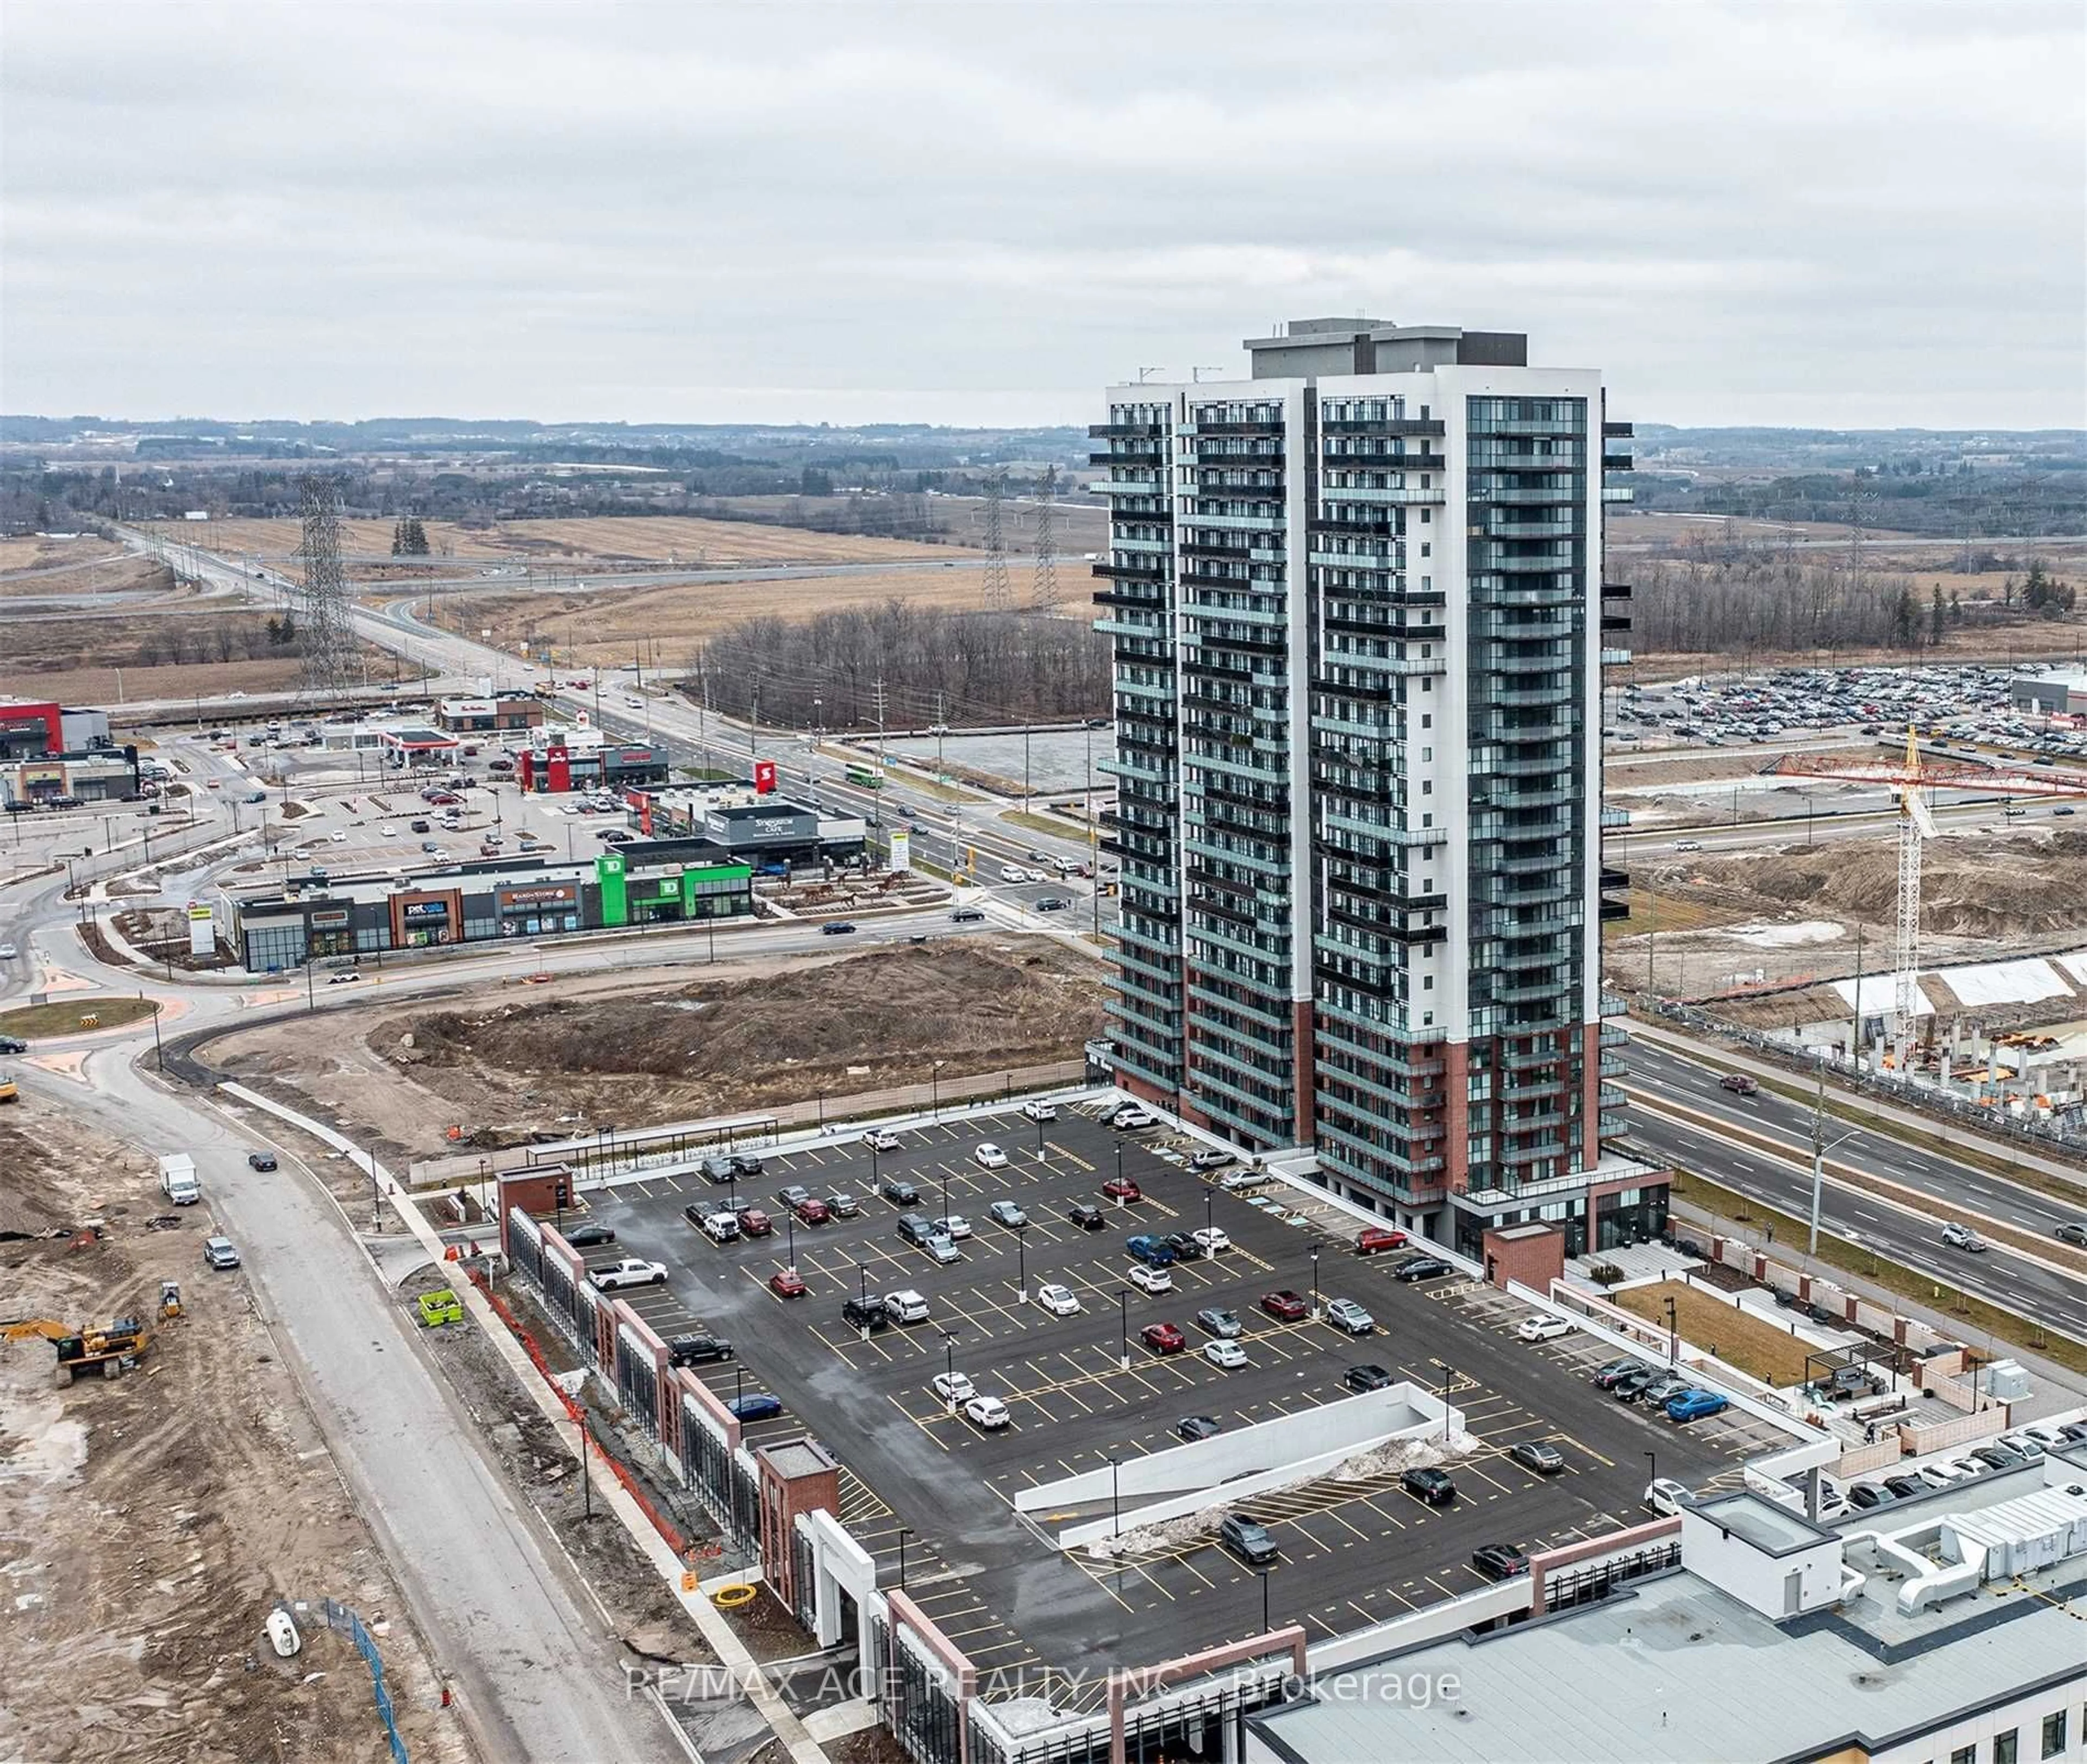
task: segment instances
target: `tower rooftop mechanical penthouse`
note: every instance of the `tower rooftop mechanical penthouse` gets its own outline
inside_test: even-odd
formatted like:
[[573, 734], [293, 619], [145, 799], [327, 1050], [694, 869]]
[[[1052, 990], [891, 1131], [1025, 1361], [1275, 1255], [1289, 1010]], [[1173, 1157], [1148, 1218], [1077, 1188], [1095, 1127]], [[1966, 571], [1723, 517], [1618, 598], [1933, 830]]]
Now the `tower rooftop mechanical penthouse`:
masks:
[[1248, 342], [1248, 378], [1112, 387], [1091, 462], [1108, 469], [1112, 528], [1097, 628], [1114, 637], [1122, 932], [1112, 1033], [1119, 1082], [1253, 1148], [1310, 1147], [1324, 1179], [1407, 1225], [1478, 1255], [1487, 1226], [1540, 1219], [1559, 1225], [1573, 1254], [1651, 1236], [1665, 1225], [1666, 1178], [1603, 1148], [1623, 1097], [1604, 1078], [1599, 928], [1624, 877], [1603, 869], [1600, 732], [1603, 666], [1624, 661], [1628, 589], [1601, 581], [1607, 471], [1624, 468], [1598, 369], [1530, 367], [1522, 334], [1316, 318]]

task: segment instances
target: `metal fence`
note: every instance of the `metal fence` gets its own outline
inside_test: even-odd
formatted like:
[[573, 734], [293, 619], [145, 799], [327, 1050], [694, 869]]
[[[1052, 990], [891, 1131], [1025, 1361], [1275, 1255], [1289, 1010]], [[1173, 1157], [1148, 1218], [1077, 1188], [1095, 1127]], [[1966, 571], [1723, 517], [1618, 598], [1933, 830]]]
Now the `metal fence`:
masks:
[[[2053, 1147], [2076, 1157], [2087, 1153], [2087, 1106], [2077, 1106], [2048, 1121], [2019, 1118], [1939, 1091], [1894, 1072], [1866, 1065], [1857, 1067], [1837, 1050], [1823, 1055], [1836, 1078], [1866, 1094], [1944, 1120], [1965, 1125], [1981, 1133], [2031, 1147]], [[1819, 1054], [1799, 1052], [1787, 1042], [1758, 1030], [1736, 1026], [1695, 1007], [1661, 1000], [1652, 1007], [1654, 1015], [1709, 1036], [1741, 1044], [1758, 1056], [1776, 1061], [1798, 1076], [1812, 1076]]]
[[[395, 1764], [408, 1764], [408, 1753], [397, 1726], [392, 1700], [389, 1694], [383, 1664], [375, 1643], [358, 1613], [349, 1607], [330, 1598], [318, 1601], [316, 1607], [329, 1630], [347, 1634], [369, 1668], [378, 1712], [386, 1728], [387, 1744]], [[309, 1609], [310, 1606], [298, 1606], [293, 1609]]]
[[1606, 1597], [1617, 1584], [1679, 1566], [1682, 1558], [1679, 1540], [1547, 1576], [1544, 1586], [1545, 1610], [1548, 1613]]

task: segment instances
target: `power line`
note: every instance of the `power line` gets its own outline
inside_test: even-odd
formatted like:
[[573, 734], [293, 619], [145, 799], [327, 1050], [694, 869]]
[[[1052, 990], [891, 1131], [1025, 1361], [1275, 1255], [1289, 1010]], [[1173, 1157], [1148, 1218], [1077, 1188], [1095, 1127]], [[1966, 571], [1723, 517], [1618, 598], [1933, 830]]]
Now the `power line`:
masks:
[[1046, 470], [1035, 536], [1035, 569], [1029, 608], [1031, 611], [1054, 612], [1060, 599], [1056, 565], [1055, 511], [1054, 503], [1056, 472], [1055, 465]]
[[986, 560], [984, 582], [984, 603], [987, 611], [1007, 611], [1011, 606], [1011, 595], [1007, 572], [1002, 505], [1005, 479], [1005, 470], [996, 470], [986, 475], [984, 508]]
[[333, 484], [318, 475], [306, 475], [300, 481], [303, 583], [299, 601], [301, 692], [334, 693], [361, 683], [361, 670], [350, 612], [349, 593], [340, 557], [337, 504]]

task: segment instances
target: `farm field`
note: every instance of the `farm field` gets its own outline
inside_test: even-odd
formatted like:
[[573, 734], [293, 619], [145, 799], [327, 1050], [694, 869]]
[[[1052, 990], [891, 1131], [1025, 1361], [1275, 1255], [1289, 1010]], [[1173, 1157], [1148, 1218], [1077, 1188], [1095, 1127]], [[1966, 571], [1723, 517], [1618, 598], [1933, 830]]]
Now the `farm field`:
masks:
[[445, 628], [494, 633], [489, 641], [510, 650], [532, 636], [547, 641], [560, 657], [583, 663], [626, 662], [640, 641], [654, 642], [661, 663], [677, 666], [703, 640], [745, 619], [766, 614], [794, 620], [842, 608], [881, 605], [895, 598], [920, 606], [972, 611], [980, 605], [981, 577], [969, 555], [958, 562], [945, 556], [942, 564], [920, 569], [737, 582], [686, 584], [591, 593], [476, 594], [437, 599], [433, 605], [437, 621]]
[[[947, 557], [950, 548], [741, 522], [662, 516], [517, 521], [478, 530], [441, 521], [425, 523], [433, 555], [466, 563], [540, 564], [591, 572], [608, 572], [651, 566], [694, 568], [769, 564], [884, 562]], [[247, 553], [295, 570], [301, 530], [298, 521], [285, 519], [226, 519], [203, 523], [160, 523], [154, 530], [169, 540], [197, 543], [219, 553]], [[341, 548], [352, 569], [360, 560], [390, 567], [393, 522], [386, 519], [352, 518], [341, 522]]]

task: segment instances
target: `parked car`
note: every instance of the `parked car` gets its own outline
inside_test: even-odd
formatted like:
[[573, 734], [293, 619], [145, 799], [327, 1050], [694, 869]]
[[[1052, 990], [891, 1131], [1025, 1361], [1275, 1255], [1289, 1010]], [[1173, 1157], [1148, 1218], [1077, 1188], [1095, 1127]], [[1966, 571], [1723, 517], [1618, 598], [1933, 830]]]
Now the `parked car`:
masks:
[[798, 1221], [809, 1226], [815, 1226], [829, 1223], [831, 1216], [827, 1203], [808, 1194], [793, 1209]]
[[202, 1246], [202, 1254], [207, 1267], [216, 1272], [239, 1268], [241, 1264], [240, 1255], [231, 1239], [221, 1235], [212, 1235], [205, 1239]]
[[884, 1294], [885, 1307], [894, 1321], [903, 1325], [911, 1325], [928, 1320], [931, 1312], [928, 1301], [918, 1290], [908, 1288]]
[[[607, 1225], [590, 1221], [573, 1226], [564, 1233], [565, 1242], [574, 1248], [584, 1248], [605, 1246], [617, 1242], [617, 1232]], [[272, 1159], [268, 1167], [274, 1168]]]
[[975, 1161], [983, 1168], [988, 1170], [1005, 1169], [1009, 1162], [1006, 1153], [996, 1144], [987, 1142], [976, 1146], [973, 1155]]
[[668, 1342], [671, 1366], [687, 1367], [732, 1360], [733, 1357], [732, 1344], [728, 1340], [706, 1334], [697, 1334], [673, 1338]]
[[1423, 1467], [1407, 1470], [1401, 1475], [1401, 1487], [1409, 1494], [1430, 1506], [1444, 1506], [1453, 1502], [1457, 1491], [1453, 1480], [1449, 1473], [1438, 1468]]
[[1140, 1332], [1140, 1340], [1156, 1355], [1167, 1356], [1183, 1352], [1186, 1346], [1186, 1336], [1178, 1326], [1168, 1322], [1161, 1321], [1146, 1325]]
[[1401, 1229], [1389, 1227], [1368, 1226], [1359, 1234], [1354, 1246], [1356, 1255], [1368, 1255], [1402, 1247], [1409, 1242], [1408, 1234]]
[[668, 1271], [664, 1263], [636, 1258], [627, 1258], [590, 1272], [590, 1280], [601, 1291], [612, 1291], [657, 1284], [664, 1284], [668, 1280]]
[[1632, 1356], [1612, 1361], [1597, 1369], [1591, 1379], [1596, 1388], [1606, 1391], [1612, 1389], [1620, 1380], [1632, 1374], [1652, 1370], [1645, 1361]]
[[961, 1253], [950, 1236], [938, 1229], [932, 1234], [923, 1247], [928, 1257], [939, 1265], [948, 1265], [961, 1259]]
[[1886, 1504], [1893, 1498], [1889, 1491], [1878, 1485], [1859, 1481], [1850, 1487], [1848, 1493], [1850, 1506], [1856, 1510], [1866, 1511]]
[[1245, 1367], [1248, 1363], [1248, 1357], [1239, 1341], [1220, 1338], [1204, 1343], [1201, 1351], [1204, 1358], [1212, 1365], [1223, 1370], [1234, 1370]]
[[1107, 1221], [1102, 1211], [1089, 1204], [1076, 1203], [1069, 1207], [1066, 1216], [1068, 1221], [1083, 1229], [1090, 1231], [1106, 1229]]
[[886, 1201], [895, 1206], [910, 1208], [918, 1205], [920, 1198], [918, 1189], [910, 1182], [897, 1178], [886, 1179], [880, 1184], [879, 1192]]
[[2045, 1445], [2025, 1429], [2002, 1434], [1996, 1442], [2004, 1448], [2013, 1451], [2026, 1463], [2040, 1462], [2046, 1455]]
[[1243, 1514], [1227, 1515], [1220, 1523], [1218, 1535], [1221, 1544], [1250, 1566], [1258, 1566], [1277, 1560], [1279, 1551], [1272, 1536], [1264, 1526]]
[[1172, 1291], [1174, 1284], [1172, 1275], [1165, 1267], [1154, 1267], [1142, 1263], [1133, 1263], [1127, 1271], [1125, 1279], [1131, 1285], [1150, 1294]]
[[1151, 1127], [1156, 1124], [1157, 1118], [1144, 1109], [1134, 1104], [1122, 1105], [1108, 1118], [1107, 1124], [1119, 1131], [1133, 1131]]
[[1191, 1240], [1204, 1255], [1212, 1256], [1230, 1251], [1232, 1246], [1229, 1235], [1220, 1228], [1206, 1227], [1198, 1229], [1191, 1234]]
[[1670, 1420], [1678, 1424], [1689, 1422], [1721, 1413], [1731, 1406], [1729, 1399], [1722, 1393], [1692, 1388], [1671, 1398], [1665, 1405], [1665, 1412]]
[[901, 1142], [896, 1135], [886, 1130], [876, 1130], [864, 1135], [862, 1142], [866, 1148], [881, 1154], [895, 1153], [901, 1149]]
[[783, 1413], [783, 1405], [780, 1399], [771, 1394], [762, 1392], [746, 1394], [728, 1400], [725, 1405], [728, 1412], [740, 1422], [745, 1423], [773, 1418]]
[[1640, 1391], [1638, 1399], [1647, 1408], [1663, 1408], [1669, 1401], [1689, 1391], [1694, 1387], [1687, 1376], [1667, 1371]]
[[1140, 1231], [1135, 1238], [1124, 1238], [1123, 1247], [1133, 1261], [1142, 1261], [1146, 1268], [1172, 1268], [1180, 1257], [1175, 1254], [1175, 1246], [1163, 1238], [1157, 1238]]
[[988, 1208], [988, 1214], [994, 1222], [1009, 1229], [1019, 1229], [1026, 1226], [1028, 1221], [1026, 1212], [1019, 1204], [1011, 1200], [1002, 1199], [993, 1202]]
[[935, 1374], [931, 1381], [931, 1387], [935, 1395], [946, 1404], [958, 1404], [969, 1401], [978, 1394], [972, 1381], [967, 1374], [959, 1372], [946, 1372]]
[[706, 1211], [693, 1205], [684, 1208], [685, 1216], [715, 1242], [720, 1245], [738, 1241], [741, 1234], [737, 1215], [728, 1209]]
[[1397, 1382], [1393, 1374], [1385, 1367], [1374, 1364], [1359, 1364], [1347, 1367], [1342, 1375], [1342, 1382], [1350, 1390], [1358, 1392], [1366, 1392], [1388, 1387]]
[[776, 1192], [775, 1199], [781, 1206], [793, 1212], [812, 1196], [809, 1189], [800, 1184], [789, 1184]]
[[729, 1154], [729, 1159], [736, 1173], [742, 1177], [760, 1175], [763, 1170], [762, 1160], [758, 1154], [743, 1152], [736, 1152]]
[[809, 1290], [807, 1284], [795, 1268], [787, 1268], [777, 1270], [770, 1276], [766, 1283], [771, 1292], [779, 1297], [787, 1299], [804, 1297]]
[[1065, 1316], [1079, 1314], [1082, 1308], [1078, 1297], [1066, 1286], [1056, 1283], [1045, 1283], [1038, 1288], [1036, 1303], [1053, 1316]]
[[1193, 1442], [1214, 1437], [1223, 1430], [1222, 1423], [1214, 1417], [1205, 1415], [1185, 1417], [1177, 1422], [1173, 1430], [1177, 1437], [1187, 1442]]
[[1325, 1307], [1325, 1319], [1335, 1327], [1351, 1336], [1359, 1336], [1373, 1333], [1376, 1327], [1373, 1315], [1360, 1302], [1345, 1297], [1332, 1300]]
[[1265, 1314], [1279, 1321], [1288, 1323], [1303, 1320], [1308, 1314], [1308, 1306], [1305, 1300], [1293, 1290], [1282, 1289], [1262, 1295], [1258, 1303]]
[[1236, 1339], [1243, 1334], [1243, 1326], [1236, 1312], [1220, 1307], [1207, 1307], [1196, 1312], [1194, 1321], [1206, 1334], [1222, 1339]]
[[1619, 1401], [1634, 1402], [1641, 1394], [1666, 1375], [1665, 1368], [1642, 1366], [1612, 1381], [1607, 1387], [1609, 1393]]
[[1530, 1566], [1527, 1554], [1518, 1545], [1496, 1543], [1482, 1545], [1474, 1550], [1471, 1558], [1473, 1566], [1488, 1580], [1501, 1581], [1528, 1573]]
[[1133, 1178], [1120, 1177], [1109, 1179], [1103, 1183], [1100, 1191], [1103, 1195], [1113, 1200], [1125, 1204], [1139, 1202], [1143, 1199], [1142, 1187]]
[[835, 1218], [852, 1218], [860, 1215], [860, 1201], [851, 1191], [837, 1190], [829, 1193], [824, 1199], [830, 1216]]
[[843, 1321], [851, 1328], [876, 1332], [890, 1325], [891, 1320], [881, 1296], [872, 1295], [866, 1297], [851, 1297], [844, 1301], [842, 1309]]
[[773, 1224], [769, 1215], [762, 1208], [749, 1206], [740, 1208], [736, 1216], [741, 1232], [749, 1238], [772, 1235]]
[[995, 1431], [1004, 1430], [1011, 1424], [1011, 1414], [1006, 1404], [999, 1398], [989, 1395], [975, 1395], [964, 1404], [963, 1411], [967, 1419], [983, 1430]]
[[736, 1182], [738, 1174], [736, 1166], [728, 1156], [711, 1155], [703, 1157], [698, 1166], [698, 1173], [706, 1181], [715, 1185], [723, 1186]]
[[1054, 1103], [1039, 1099], [1031, 1099], [1020, 1106], [1019, 1113], [1033, 1123], [1047, 1123], [1055, 1122], [1058, 1118], [1058, 1108]]
[[1643, 1505], [1660, 1516], [1672, 1516], [1682, 1506], [1692, 1504], [1696, 1498], [1686, 1485], [1671, 1478], [1655, 1477], [1648, 1484], [1642, 1497]]
[[1450, 1275], [1454, 1272], [1453, 1264], [1439, 1257], [1421, 1256], [1401, 1263], [1393, 1272], [1394, 1279], [1404, 1283], [1413, 1283]]
[[1521, 1441], [1510, 1448], [1509, 1455], [1513, 1461], [1536, 1474], [1547, 1476], [1560, 1472], [1565, 1468], [1563, 1455], [1556, 1447], [1540, 1441]]
[[1567, 1319], [1544, 1314], [1538, 1314], [1526, 1319], [1517, 1327], [1517, 1335], [1522, 1341], [1534, 1343], [1558, 1339], [1573, 1334], [1575, 1326]]

